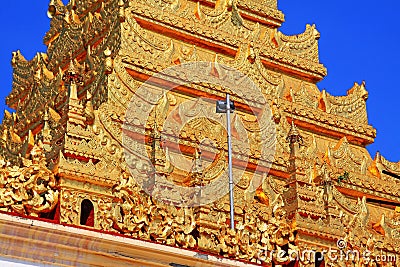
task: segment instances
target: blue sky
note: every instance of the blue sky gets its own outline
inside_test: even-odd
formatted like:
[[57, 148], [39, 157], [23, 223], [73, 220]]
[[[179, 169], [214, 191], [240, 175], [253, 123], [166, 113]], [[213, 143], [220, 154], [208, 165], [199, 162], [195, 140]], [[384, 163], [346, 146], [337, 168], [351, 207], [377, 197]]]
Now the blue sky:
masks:
[[[399, 1], [388, 0], [384, 2], [359, 0], [346, 1], [342, 0], [329, 1], [307, 0], [298, 1], [292, 0], [278, 0], [279, 9], [284, 12], [286, 20], [280, 30], [286, 34], [295, 34], [303, 32], [306, 24], [316, 24], [321, 35], [320, 42], [320, 61], [328, 68], [328, 76], [318, 85], [321, 90], [325, 89], [333, 95], [344, 95], [354, 82], [366, 81], [369, 97], [367, 104], [370, 124], [377, 128], [377, 137], [374, 144], [367, 147], [373, 157], [378, 149], [389, 160], [400, 161], [400, 109], [400, 92], [397, 81], [400, 63], [400, 29], [398, 19], [400, 7]], [[0, 10], [1, 33], [0, 52], [0, 110], [4, 110], [4, 99], [11, 90], [12, 69], [10, 64], [12, 51], [19, 49], [27, 59], [31, 59], [38, 51], [43, 52], [47, 50], [42, 41], [44, 35], [49, 28], [49, 19], [45, 16], [49, 1], [18, 0], [20, 1], [3, 1]]]

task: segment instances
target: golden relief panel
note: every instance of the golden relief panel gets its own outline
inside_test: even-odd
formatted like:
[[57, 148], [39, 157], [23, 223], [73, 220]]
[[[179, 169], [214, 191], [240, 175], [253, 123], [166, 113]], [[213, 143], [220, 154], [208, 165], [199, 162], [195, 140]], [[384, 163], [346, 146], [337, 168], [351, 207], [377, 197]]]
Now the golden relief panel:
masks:
[[16, 213], [23, 215], [37, 216], [53, 211], [59, 200], [59, 192], [55, 175], [52, 171], [47, 168], [45, 154], [44, 156], [43, 144], [39, 142], [39, 144], [30, 144], [27, 151], [27, 157], [22, 157], [18, 160], [22, 161], [20, 165], [16, 164], [11, 165], [11, 163], [6, 161], [2, 158], [0, 160], [0, 174], [2, 182], [0, 188], [0, 207], [3, 211]]

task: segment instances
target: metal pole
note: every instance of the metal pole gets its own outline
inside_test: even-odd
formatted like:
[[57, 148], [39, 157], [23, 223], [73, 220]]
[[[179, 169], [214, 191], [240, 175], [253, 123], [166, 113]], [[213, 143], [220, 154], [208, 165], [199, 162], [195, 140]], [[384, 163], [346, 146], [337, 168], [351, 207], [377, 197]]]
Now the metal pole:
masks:
[[231, 123], [230, 114], [231, 110], [230, 101], [230, 96], [228, 93], [226, 96], [226, 112], [227, 124], [228, 150], [228, 154], [229, 184], [230, 204], [230, 225], [231, 229], [235, 229], [234, 222], [234, 204], [233, 185], [232, 164], [232, 155], [231, 134]]

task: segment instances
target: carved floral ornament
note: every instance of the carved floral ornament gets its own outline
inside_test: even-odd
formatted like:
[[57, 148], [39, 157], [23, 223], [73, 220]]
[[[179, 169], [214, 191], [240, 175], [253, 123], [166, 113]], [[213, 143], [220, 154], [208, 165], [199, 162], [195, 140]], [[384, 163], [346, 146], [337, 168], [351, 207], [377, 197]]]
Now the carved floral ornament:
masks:
[[38, 216], [43, 213], [52, 211], [58, 202], [58, 197], [59, 193], [57, 189], [57, 184], [54, 174], [46, 166], [46, 160], [43, 149], [43, 145], [41, 142], [30, 149], [29, 158], [21, 158], [22, 163], [21, 166], [11, 164], [0, 158], [0, 178], [1, 182], [0, 191], [0, 208], [4, 211], [11, 212], [15, 212], [23, 215]]
[[[269, 263], [273, 260], [279, 263], [279, 259], [271, 259], [262, 255], [263, 251], [281, 250], [282, 246], [289, 244], [294, 249], [294, 227], [289, 224], [285, 218], [285, 213], [281, 201], [275, 201], [271, 217], [263, 218], [256, 209], [246, 214], [237, 224], [235, 230], [229, 229], [225, 222], [226, 214], [213, 212], [210, 214], [202, 213], [191, 207], [180, 208], [160, 202], [146, 194], [139, 191], [134, 179], [129, 175], [124, 174], [121, 178], [121, 184], [115, 188], [115, 196], [121, 199], [121, 203], [116, 205], [113, 219], [119, 231], [146, 240], [152, 240], [162, 243], [187, 248], [197, 248], [229, 257], [233, 256], [255, 262], [262, 262]], [[215, 222], [213, 229], [201, 226], [203, 221]], [[280, 261], [284, 263], [288, 259]]]

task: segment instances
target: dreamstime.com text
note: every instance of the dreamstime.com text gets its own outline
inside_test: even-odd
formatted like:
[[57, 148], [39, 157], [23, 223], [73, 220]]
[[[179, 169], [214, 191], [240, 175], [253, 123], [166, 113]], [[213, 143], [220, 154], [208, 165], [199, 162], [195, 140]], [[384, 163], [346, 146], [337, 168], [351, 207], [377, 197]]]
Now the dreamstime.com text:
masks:
[[312, 262], [317, 261], [328, 260], [331, 262], [343, 262], [350, 261], [357, 262], [361, 261], [367, 263], [371, 261], [380, 262], [396, 262], [396, 255], [391, 254], [381, 251], [377, 253], [374, 253], [368, 250], [361, 251], [355, 250], [328, 249], [328, 250], [317, 251], [313, 250], [302, 250], [304, 251], [291, 250], [288, 252], [282, 250], [280, 251], [266, 251], [258, 253], [258, 258], [262, 261], [273, 261], [273, 259], [277, 260], [281, 262], [290, 261], [307, 261]]

